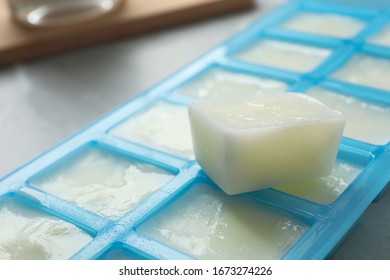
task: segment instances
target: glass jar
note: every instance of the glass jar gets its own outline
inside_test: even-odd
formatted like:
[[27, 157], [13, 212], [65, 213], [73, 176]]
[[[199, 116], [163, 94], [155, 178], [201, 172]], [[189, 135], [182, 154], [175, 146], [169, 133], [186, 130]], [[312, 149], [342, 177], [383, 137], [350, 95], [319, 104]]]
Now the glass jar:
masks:
[[14, 18], [20, 22], [29, 26], [61, 26], [88, 20], [101, 16], [114, 10], [118, 5], [121, 0], [8, 0], [8, 2]]

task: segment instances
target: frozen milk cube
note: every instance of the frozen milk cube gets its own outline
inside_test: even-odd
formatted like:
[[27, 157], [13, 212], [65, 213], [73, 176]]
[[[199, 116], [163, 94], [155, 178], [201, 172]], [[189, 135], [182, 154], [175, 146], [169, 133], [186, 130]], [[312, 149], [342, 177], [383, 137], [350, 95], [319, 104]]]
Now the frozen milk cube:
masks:
[[263, 39], [244, 50], [236, 56], [239, 59], [250, 63], [259, 64], [299, 72], [308, 72], [313, 70], [329, 57], [333, 53], [330, 49], [312, 46], [281, 41], [270, 39]]
[[363, 167], [344, 160], [336, 160], [330, 175], [300, 183], [278, 187], [276, 189], [322, 204], [329, 204], [336, 200], [355, 179], [360, 174], [363, 169]]
[[176, 90], [176, 93], [196, 98], [202, 98], [222, 96], [230, 96], [246, 94], [253, 94], [277, 92], [283, 92], [287, 90], [288, 85], [282, 81], [239, 73], [227, 71], [219, 69], [213, 69], [208, 71], [200, 77], [197, 78], [187, 83]]
[[336, 156], [346, 119], [342, 114], [329, 108], [313, 98], [298, 93], [277, 93], [252, 96], [196, 100], [189, 105], [189, 114], [196, 160], [213, 181], [228, 194], [234, 194], [287, 184], [327, 175], [331, 172]]
[[255, 260], [264, 259], [280, 259], [308, 229], [308, 226], [289, 214], [269, 209], [252, 199], [240, 197], [231, 197], [206, 184], [195, 184], [191, 189], [178, 199], [158, 213], [145, 221], [136, 230], [142, 234], [192, 256], [198, 259], [208, 260], [217, 259], [234, 259], [238, 260], [251, 259]]
[[190, 127], [188, 119], [187, 108], [181, 105], [177, 105], [165, 102], [158, 102], [147, 110], [137, 115], [126, 120], [110, 131], [111, 135], [162, 151], [188, 159], [193, 159], [193, 154], [191, 138]]
[[390, 70], [390, 59], [384, 58], [377, 56], [368, 55], [361, 53], [353, 56], [348, 62], [335, 72], [332, 75], [333, 78], [343, 81], [351, 83], [380, 89], [390, 91], [390, 79], [388, 78]]
[[0, 220], [2, 224], [0, 232], [0, 260], [26, 260], [39, 259], [44, 260], [53, 259], [60, 260], [69, 258], [92, 240], [91, 236], [72, 224], [49, 215], [42, 211], [21, 203], [10, 197], [0, 201]]
[[390, 24], [387, 24], [381, 31], [373, 35], [368, 41], [369, 42], [375, 44], [382, 45], [380, 46], [390, 47]]
[[347, 120], [343, 136], [378, 145], [386, 145], [390, 140], [390, 131], [389, 127], [390, 113], [390, 104], [386, 104], [372, 103], [365, 100], [319, 88], [312, 88], [307, 94], [334, 109], [341, 112], [347, 116]]
[[358, 19], [352, 17], [339, 14], [328, 13], [302, 12], [297, 14], [282, 24], [282, 28], [283, 27], [287, 29], [315, 34], [335, 37], [340, 38], [349, 38], [354, 36], [358, 33], [365, 27], [365, 23]]
[[173, 175], [155, 166], [136, 160], [131, 159], [119, 154], [115, 154], [100, 148], [93, 147], [86, 150], [75, 157], [67, 160], [57, 167], [49, 172], [36, 177], [29, 181], [31, 184], [51, 194], [63, 199], [71, 202], [85, 209], [111, 219], [117, 219], [124, 215], [143, 201], [147, 197], [172, 179]]

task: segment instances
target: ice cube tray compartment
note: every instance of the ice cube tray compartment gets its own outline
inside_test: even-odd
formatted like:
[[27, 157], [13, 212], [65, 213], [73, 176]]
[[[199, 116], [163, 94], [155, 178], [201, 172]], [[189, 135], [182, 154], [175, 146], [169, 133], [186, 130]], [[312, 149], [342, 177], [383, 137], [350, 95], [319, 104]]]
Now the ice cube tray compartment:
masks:
[[[290, 241], [288, 248], [270, 258], [293, 259], [322, 259], [327, 257], [345, 237], [357, 222], [365, 210], [386, 188], [390, 180], [390, 139], [385, 137], [380, 141], [343, 135], [333, 176], [320, 182], [308, 182], [309, 186], [328, 186], [331, 193], [327, 199], [318, 199], [318, 194], [298, 193], [284, 187], [247, 193], [230, 198], [215, 186], [196, 163], [188, 149], [180, 149], [180, 142], [170, 146], [168, 133], [180, 140], [181, 136], [174, 136], [175, 131], [187, 126], [184, 113], [179, 124], [175, 118], [176, 109], [183, 112], [191, 100], [209, 95], [223, 94], [226, 84], [236, 89], [227, 93], [233, 94], [241, 90], [251, 94], [281, 90], [294, 91], [321, 96], [329, 92], [369, 106], [379, 106], [381, 113], [378, 117], [385, 123], [390, 105], [390, 89], [375, 83], [352, 82], [335, 76], [360, 54], [378, 58], [387, 63], [390, 59], [390, 48], [386, 41], [387, 28], [390, 23], [390, 10], [339, 5], [323, 1], [302, 1], [291, 1], [256, 21], [248, 27], [143, 93], [134, 98], [2, 179], [0, 183], [0, 209], [5, 209], [11, 200], [24, 207], [31, 207], [49, 217], [74, 226], [89, 238], [65, 258], [78, 259], [183, 259], [225, 257], [223, 250], [231, 249], [230, 258], [267, 258], [267, 256], [239, 255], [237, 249], [241, 244], [223, 248], [221, 241], [223, 234], [210, 236], [215, 239], [215, 256], [200, 254], [202, 240], [194, 241], [195, 251], [172, 245], [168, 239], [160, 238], [169, 235], [178, 242], [177, 233], [169, 227], [161, 232], [154, 220], [162, 217], [168, 221], [173, 217], [185, 224], [181, 216], [169, 217], [170, 209], [180, 209], [191, 216], [193, 208], [183, 209], [188, 195], [211, 197], [217, 196], [216, 202], [229, 204], [234, 210], [240, 203], [233, 204], [230, 200], [248, 200], [254, 209], [267, 209], [270, 213], [292, 218], [305, 229], [299, 237], [286, 236]], [[324, 49], [318, 63], [304, 69], [292, 68], [239, 58], [241, 54], [263, 41], [272, 42], [265, 47], [286, 47], [281, 42], [298, 46], [297, 51], [301, 52], [300, 45]], [[115, 214], [104, 212], [112, 206], [92, 195], [107, 184], [121, 195], [121, 188], [139, 180], [141, 184], [155, 180], [155, 175], [161, 179], [138, 198]], [[342, 21], [349, 20], [355, 24], [353, 29], [341, 34], [326, 33], [299, 28], [299, 24], [310, 19], [311, 14], [335, 17]], [[55, 188], [64, 183], [69, 187], [76, 187], [77, 192], [72, 198]], [[160, 122], [148, 129], [149, 136], [142, 130], [150, 119]], [[197, 213], [210, 223], [215, 220], [207, 215], [207, 207], [198, 207], [206, 211]], [[94, 180], [79, 173], [80, 168], [98, 175]], [[78, 187], [87, 182], [91, 187], [86, 194]], [[254, 235], [261, 220], [253, 217]], [[0, 249], [4, 251], [7, 240], [0, 236]], [[138, 194], [136, 185], [129, 194], [131, 199]], [[244, 225], [242, 231], [251, 236], [251, 229]], [[222, 231], [224, 222], [213, 224]], [[112, 165], [119, 166], [119, 170], [107, 170]], [[153, 173], [152, 177], [143, 174], [142, 170]], [[102, 208], [90, 207], [92, 201]], [[384, 124], [376, 131], [387, 130]], [[182, 147], [189, 147], [189, 139]], [[383, 36], [384, 43], [376, 36]], [[376, 64], [369, 62], [371, 68]]]

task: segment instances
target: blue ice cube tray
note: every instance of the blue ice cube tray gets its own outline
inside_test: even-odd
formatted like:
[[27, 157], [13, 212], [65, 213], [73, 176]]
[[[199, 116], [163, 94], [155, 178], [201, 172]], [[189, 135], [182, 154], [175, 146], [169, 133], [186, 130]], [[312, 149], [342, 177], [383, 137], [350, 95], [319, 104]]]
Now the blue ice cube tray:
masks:
[[[360, 85], [334, 79], [331, 74], [344, 65], [357, 53], [382, 58], [390, 64], [390, 47], [375, 45], [367, 41], [370, 37], [390, 23], [390, 8], [364, 7], [336, 4], [331, 1], [291, 1], [254, 22], [248, 27], [151, 88], [94, 122], [84, 129], [13, 172], [0, 181], [0, 206], [6, 197], [39, 209], [75, 225], [93, 237], [92, 241], [75, 253], [70, 259], [103, 259], [118, 251], [129, 259], [192, 259], [192, 256], [143, 235], [137, 231], [138, 226], [170, 205], [198, 183], [213, 184], [195, 161], [150, 147], [142, 143], [137, 143], [116, 137], [109, 133], [111, 129], [126, 120], [135, 116], [161, 101], [185, 106], [191, 101], [190, 97], [182, 95], [174, 90], [182, 85], [197, 78], [210, 69], [218, 69], [287, 82], [289, 91], [305, 92], [312, 87], [318, 87], [390, 107], [390, 90]], [[324, 205], [273, 189], [268, 189], [240, 195], [254, 200], [270, 209], [290, 215], [308, 226], [307, 232], [283, 255], [281, 259], [326, 259], [353, 227], [368, 206], [384, 191], [390, 180], [390, 142], [384, 145], [377, 145], [343, 137], [337, 157], [362, 167], [362, 172], [333, 203]], [[101, 149], [156, 166], [172, 174], [174, 178], [143, 200], [123, 216], [114, 220], [104, 217], [44, 191], [32, 183], [35, 176], [43, 176], [87, 149], [92, 147]], [[312, 71], [300, 73], [243, 61], [237, 58], [236, 54], [265, 38], [330, 49], [333, 53]], [[289, 30], [280, 26], [282, 22], [302, 11], [339, 14], [364, 21], [365, 27], [352, 38], [339, 38]]]

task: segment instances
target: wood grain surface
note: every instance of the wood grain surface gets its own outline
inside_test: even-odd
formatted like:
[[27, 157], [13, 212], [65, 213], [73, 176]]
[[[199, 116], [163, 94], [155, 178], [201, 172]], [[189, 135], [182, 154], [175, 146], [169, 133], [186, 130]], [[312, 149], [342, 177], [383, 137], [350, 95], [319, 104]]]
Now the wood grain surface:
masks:
[[0, 66], [11, 64], [38, 57], [74, 49], [107, 41], [122, 38], [193, 21], [250, 8], [254, 5], [254, 0], [146, 0], [123, 0], [119, 7], [114, 11], [99, 18], [67, 26], [46, 28], [28, 27], [17, 22], [13, 17], [5, 1], [0, 1]]

